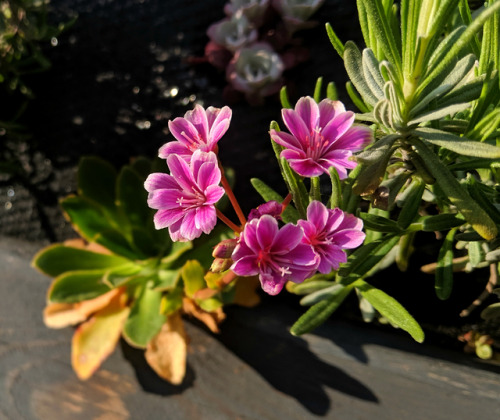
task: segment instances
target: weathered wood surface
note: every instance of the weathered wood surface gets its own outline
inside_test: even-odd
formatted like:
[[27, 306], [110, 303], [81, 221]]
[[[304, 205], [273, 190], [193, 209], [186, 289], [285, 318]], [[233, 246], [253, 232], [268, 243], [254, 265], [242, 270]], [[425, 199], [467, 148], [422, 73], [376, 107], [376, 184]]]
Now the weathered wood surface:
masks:
[[2, 301], [0, 308], [0, 419], [17, 420], [31, 419], [56, 420], [195, 419], [308, 419], [317, 418], [340, 419], [415, 419], [430, 420], [467, 419], [496, 420], [500, 418], [500, 373], [498, 368], [483, 366], [459, 355], [416, 344], [404, 335], [390, 334], [340, 322], [330, 322], [315, 334], [299, 339], [288, 335], [287, 328], [300, 312], [284, 304], [268, 300], [258, 309], [230, 309], [221, 336], [214, 336], [197, 326], [187, 325], [191, 343], [186, 381], [180, 386], [174, 387], [157, 378], [145, 363], [141, 352], [122, 344], [93, 378], [86, 382], [80, 382], [70, 368], [70, 349], [71, 329], [47, 330], [42, 323], [41, 313], [49, 280], [29, 267], [29, 262], [38, 245], [1, 238], [0, 243], [0, 294]]

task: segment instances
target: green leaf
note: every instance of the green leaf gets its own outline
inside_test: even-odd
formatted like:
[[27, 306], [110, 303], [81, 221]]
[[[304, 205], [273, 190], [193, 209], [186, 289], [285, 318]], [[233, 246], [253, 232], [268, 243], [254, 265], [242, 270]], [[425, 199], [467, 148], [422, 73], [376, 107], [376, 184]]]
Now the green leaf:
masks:
[[146, 348], [148, 343], [160, 330], [166, 320], [166, 316], [160, 313], [160, 308], [162, 297], [162, 293], [151, 289], [144, 285], [141, 290], [139, 295], [134, 302], [129, 316], [124, 326], [123, 335], [127, 342], [131, 345], [138, 348]]
[[313, 291], [306, 296], [301, 299], [300, 304], [303, 306], [311, 306], [319, 302], [328, 298], [333, 295], [338, 295], [345, 286], [339, 283], [335, 283], [329, 282], [328, 286], [318, 290]]
[[157, 273], [158, 279], [154, 286], [154, 290], [161, 291], [169, 291], [175, 288], [178, 282], [181, 277], [181, 269], [159, 269]]
[[333, 100], [338, 100], [338, 94], [335, 83], [333, 82], [329, 82], [327, 86], [327, 93], [326, 95], [328, 99]]
[[72, 271], [66, 272], [55, 278], [48, 292], [48, 300], [52, 303], [75, 303], [94, 298], [111, 290], [103, 281], [104, 271], [100, 270], [88, 270]]
[[417, 139], [412, 139], [413, 145], [416, 151], [425, 162], [428, 169], [450, 201], [455, 205], [465, 218], [480, 235], [487, 240], [491, 240], [496, 236], [498, 232], [495, 224], [488, 215], [469, 195], [447, 168], [441, 162], [437, 156], [421, 141]]
[[399, 80], [402, 80], [402, 62], [400, 50], [399, 51], [396, 39], [392, 31], [391, 26], [380, 0], [364, 0], [364, 4], [370, 26], [374, 30], [378, 43], [384, 54], [386, 59], [396, 68], [396, 72]]
[[283, 86], [280, 91], [280, 97], [281, 103], [283, 108], [291, 109], [293, 108], [290, 103], [289, 101], [288, 94], [286, 86]]
[[192, 298], [197, 291], [207, 286], [204, 279], [205, 274], [205, 270], [199, 262], [195, 260], [190, 260], [182, 267], [181, 274], [184, 283], [185, 291], [186, 295]]
[[423, 127], [412, 130], [414, 134], [422, 138], [429, 143], [445, 148], [459, 154], [474, 157], [493, 159], [497, 159], [500, 158], [500, 147], [495, 146], [485, 143], [475, 141], [439, 130], [428, 127]]
[[326, 30], [331, 43], [333, 47], [337, 52], [342, 59], [344, 52], [344, 46], [340, 40], [335, 33], [333, 29], [330, 24], [331, 23], [326, 23]]
[[127, 258], [131, 260], [143, 259], [145, 255], [132, 248], [130, 244], [125, 237], [121, 233], [116, 230], [112, 229], [106, 229], [108, 230], [103, 230], [98, 233], [93, 237], [93, 241], [103, 246], [112, 252], [116, 254]]
[[299, 284], [295, 283], [289, 282], [286, 287], [287, 291], [288, 291], [297, 295], [307, 295], [314, 292], [328, 288], [334, 284], [331, 280], [321, 280], [323, 279], [314, 280], [315, 275], [312, 279], [309, 279], [304, 282]]
[[182, 308], [182, 300], [184, 293], [183, 287], [180, 281], [175, 288], [171, 291], [163, 295], [160, 307], [160, 312], [165, 315], [169, 315], [173, 313]]
[[340, 305], [352, 290], [351, 287], [342, 287], [338, 289], [336, 294], [332, 294], [329, 298], [322, 301], [309, 308], [294, 324], [291, 328], [290, 332], [294, 335], [301, 335], [310, 331], [316, 328], [324, 322]]
[[[372, 107], [376, 106], [378, 99], [373, 93], [368, 85], [363, 73], [363, 69], [362, 56], [357, 46], [353, 42], [349, 41], [345, 44], [344, 57], [344, 64], [350, 80], [362, 97], [364, 101]], [[366, 112], [365, 110], [360, 108], [362, 112]]]
[[344, 278], [341, 283], [345, 284], [352, 283], [356, 278], [362, 277], [380, 262], [393, 248], [398, 242], [399, 236], [388, 234], [383, 238], [370, 243], [366, 243], [362, 246], [356, 249], [348, 258], [347, 263], [341, 265], [339, 272], [339, 275]]
[[379, 100], [384, 98], [384, 94], [383, 89], [385, 82], [380, 72], [379, 67], [379, 63], [371, 49], [365, 48], [362, 53], [362, 65], [364, 77], [365, 81], [375, 97]]
[[414, 340], [420, 343], [424, 342], [424, 333], [420, 326], [404, 307], [393, 298], [382, 291], [359, 279], [353, 284], [356, 288], [367, 301], [379, 312], [392, 323], [410, 334]]
[[469, 46], [486, 21], [495, 13], [500, 9], [500, 2], [496, 2], [479, 14], [452, 45], [447, 51], [443, 59], [436, 63], [432, 70], [428, 72], [417, 90], [421, 92], [434, 80], [445, 71], [449, 64], [459, 57], [461, 52]]
[[341, 207], [342, 201], [342, 189], [340, 179], [337, 170], [332, 165], [329, 169], [332, 191], [329, 202], [329, 208], [332, 209]]
[[405, 229], [409, 226], [418, 215], [419, 208], [422, 202], [422, 197], [425, 190], [425, 184], [420, 178], [414, 177], [412, 182], [408, 188], [408, 192], [405, 197], [401, 211], [398, 217], [397, 224], [400, 228]]
[[115, 196], [116, 171], [112, 165], [102, 159], [95, 157], [85, 157], [80, 160], [78, 171], [78, 190], [80, 194], [93, 201], [101, 205], [111, 213], [115, 213], [115, 204], [114, 200]]
[[[273, 200], [282, 203], [284, 198], [276, 192], [270, 187], [258, 178], [252, 178], [250, 181], [252, 185], [255, 189], [262, 197], [265, 201], [269, 201]], [[289, 205], [283, 213], [282, 218], [285, 223], [295, 223], [300, 217], [299, 213], [293, 206]]]
[[322, 95], [321, 94], [323, 79], [322, 77], [319, 77], [316, 82], [313, 97], [315, 102], [319, 103], [321, 100]]
[[[361, 98], [349, 80], [345, 85], [347, 93], [354, 104], [363, 114], [362, 114], [364, 118], [372, 118], [367, 120], [369, 121], [376, 122], [371, 113], [370, 110]], [[356, 114], [356, 118], [358, 118], [360, 114]]]
[[36, 254], [33, 259], [32, 265], [46, 274], [53, 277], [57, 276], [68, 271], [91, 270], [102, 270], [102, 273], [110, 268], [126, 264], [128, 260], [124, 258], [112, 255], [108, 255], [94, 252], [83, 249], [66, 246], [60, 244], [56, 244], [47, 247]]
[[453, 243], [456, 229], [451, 229], [446, 236], [444, 241], [439, 251], [435, 276], [435, 291], [438, 298], [442, 300], [448, 299], [451, 293], [453, 284]]
[[453, 214], [444, 213], [444, 214], [425, 216], [422, 217], [415, 223], [421, 225], [421, 230], [428, 232], [443, 231], [457, 227], [462, 225], [466, 222], [462, 218], [457, 215]]
[[152, 219], [152, 215], [147, 203], [148, 194], [144, 187], [144, 181], [139, 174], [129, 167], [125, 166], [122, 169], [119, 174], [117, 182], [117, 205], [122, 208], [124, 213], [126, 214], [132, 225], [142, 227], [147, 226], [148, 222]]
[[91, 243], [95, 236], [102, 231], [111, 229], [112, 227], [100, 207], [84, 197], [69, 196], [60, 202], [62, 208], [66, 213], [73, 226], [82, 237]]
[[475, 180], [473, 176], [469, 176], [467, 179], [467, 189], [472, 198], [486, 211], [491, 218], [496, 224], [500, 224], [500, 212], [494, 204], [491, 197], [488, 197], [483, 189], [488, 188]]
[[389, 233], [402, 233], [403, 229], [398, 225], [398, 223], [390, 219], [380, 216], [372, 214], [360, 212], [359, 216], [363, 221], [365, 228], [378, 232]]
[[115, 288], [119, 287], [133, 283], [139, 282], [146, 282], [149, 278], [149, 276], [145, 277], [138, 274], [143, 270], [142, 266], [130, 262], [123, 266], [118, 267], [109, 271], [107, 271], [103, 277], [103, 282], [111, 288]]

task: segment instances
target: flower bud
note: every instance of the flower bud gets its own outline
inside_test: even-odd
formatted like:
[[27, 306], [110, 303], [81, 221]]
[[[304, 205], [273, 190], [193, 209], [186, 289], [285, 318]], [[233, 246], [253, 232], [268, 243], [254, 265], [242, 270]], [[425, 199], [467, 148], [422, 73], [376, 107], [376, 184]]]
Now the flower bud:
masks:
[[230, 258], [235, 248], [237, 243], [237, 239], [225, 239], [215, 246], [213, 251], [212, 256], [217, 259], [225, 259]]
[[210, 268], [210, 270], [214, 273], [220, 273], [227, 270], [232, 266], [233, 260], [230, 258], [215, 258]]

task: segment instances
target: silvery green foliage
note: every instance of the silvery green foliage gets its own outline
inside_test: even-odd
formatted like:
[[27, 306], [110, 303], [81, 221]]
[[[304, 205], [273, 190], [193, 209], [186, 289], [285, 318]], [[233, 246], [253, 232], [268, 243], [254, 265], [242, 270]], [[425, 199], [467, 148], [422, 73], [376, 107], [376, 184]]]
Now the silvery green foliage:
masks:
[[[453, 283], [453, 271], [490, 266], [498, 275], [500, 210], [500, 91], [499, 80], [500, 58], [500, 1], [490, 0], [482, 7], [472, 13], [466, 0], [403, 0], [397, 4], [392, 0], [357, 0], [359, 19], [365, 44], [364, 49], [351, 41], [343, 43], [327, 23], [327, 32], [334, 48], [343, 60], [349, 79], [346, 88], [352, 100], [361, 112], [357, 116], [357, 122], [371, 124], [376, 133], [376, 142], [355, 157], [360, 164], [341, 184], [332, 177], [332, 188], [340, 197], [333, 199], [344, 210], [357, 213], [363, 219], [367, 235], [364, 245], [351, 254], [347, 263], [329, 276], [311, 280], [311, 287], [306, 284], [294, 292], [306, 295], [301, 302], [311, 307], [294, 325], [292, 332], [300, 334], [320, 325], [338, 306], [353, 288], [361, 298], [364, 315], [370, 312], [369, 303], [390, 322], [410, 332], [417, 340], [423, 338], [407, 316], [388, 297], [382, 297], [365, 282], [366, 278], [395, 262], [402, 271], [406, 270], [416, 234], [420, 232], [442, 232], [443, 241], [435, 263], [425, 269], [435, 274], [435, 290], [439, 299], [449, 298]], [[428, 216], [424, 210], [430, 207], [439, 214]], [[367, 210], [358, 211], [361, 199], [371, 202], [361, 207]], [[456, 246], [466, 249], [459, 254]]]

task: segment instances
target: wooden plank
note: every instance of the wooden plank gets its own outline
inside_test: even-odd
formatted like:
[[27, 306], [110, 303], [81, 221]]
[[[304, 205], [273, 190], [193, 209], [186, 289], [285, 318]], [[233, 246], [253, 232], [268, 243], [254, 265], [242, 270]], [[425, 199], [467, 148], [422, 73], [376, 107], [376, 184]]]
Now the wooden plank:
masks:
[[198, 325], [187, 324], [191, 340], [186, 381], [177, 388], [158, 378], [145, 362], [141, 352], [122, 343], [94, 377], [85, 382], [79, 381], [70, 368], [70, 349], [71, 329], [51, 330], [45, 328], [41, 318], [46, 289], [50, 281], [29, 267], [29, 259], [40, 246], [3, 238], [0, 242], [0, 266], [2, 270], [0, 293], [3, 302], [0, 306], [0, 419], [78, 420], [83, 419], [117, 420], [147, 418], [160, 419], [309, 419], [314, 418], [351, 419], [418, 419], [427, 420], [480, 418], [486, 420], [500, 419], [500, 377], [497, 369], [484, 370], [480, 365], [453, 353], [414, 343], [406, 335], [385, 333], [371, 328], [335, 321], [302, 338], [292, 337], [286, 330], [301, 312], [284, 299], [266, 299], [261, 307], [252, 309], [230, 308], [220, 336], [214, 336]]

